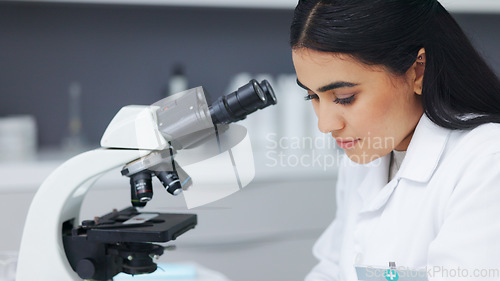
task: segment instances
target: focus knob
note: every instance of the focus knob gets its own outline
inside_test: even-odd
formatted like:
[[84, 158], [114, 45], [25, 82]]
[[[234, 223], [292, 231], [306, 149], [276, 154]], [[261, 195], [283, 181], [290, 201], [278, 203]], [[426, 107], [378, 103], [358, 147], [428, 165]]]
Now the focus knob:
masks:
[[96, 269], [94, 264], [92, 260], [88, 259], [83, 259], [79, 261], [77, 265], [77, 273], [81, 279], [92, 279], [95, 274]]

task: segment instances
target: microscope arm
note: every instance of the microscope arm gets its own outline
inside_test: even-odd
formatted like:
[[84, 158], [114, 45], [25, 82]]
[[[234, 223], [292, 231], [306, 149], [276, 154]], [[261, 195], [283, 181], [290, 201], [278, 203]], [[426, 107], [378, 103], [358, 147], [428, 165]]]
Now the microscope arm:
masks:
[[79, 224], [79, 215], [82, 202], [89, 189], [99, 177], [111, 169], [120, 167], [127, 163], [150, 153], [150, 151], [144, 150], [108, 149], [97, 149], [73, 157], [56, 169], [41, 185], [33, 200], [28, 213], [23, 234], [19, 257], [17, 275], [17, 281], [49, 280], [58, 281], [81, 280], [71, 267], [66, 257], [62, 241], [62, 227], [63, 223]]

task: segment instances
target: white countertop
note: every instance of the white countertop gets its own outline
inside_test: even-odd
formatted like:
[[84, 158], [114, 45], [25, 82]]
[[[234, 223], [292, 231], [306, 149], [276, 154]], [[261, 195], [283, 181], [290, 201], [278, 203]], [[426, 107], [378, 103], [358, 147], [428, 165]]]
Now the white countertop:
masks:
[[[48, 149], [40, 152], [35, 159], [26, 161], [0, 162], [0, 177], [3, 179], [0, 182], [0, 193], [34, 192], [48, 176], [50, 173], [72, 156], [53, 149]], [[330, 167], [325, 169], [316, 165], [316, 167], [304, 167], [300, 165], [294, 165], [278, 163], [275, 166], [274, 160], [268, 159], [265, 153], [254, 152], [255, 158], [255, 177], [253, 181], [259, 183], [268, 182], [311, 181], [334, 179], [336, 178], [336, 168]], [[102, 185], [111, 187], [123, 184], [124, 180], [120, 173], [120, 168], [105, 174], [99, 181]], [[310, 166], [312, 159], [310, 155], [303, 159], [310, 159], [306, 166]], [[293, 160], [299, 158], [294, 156]]]

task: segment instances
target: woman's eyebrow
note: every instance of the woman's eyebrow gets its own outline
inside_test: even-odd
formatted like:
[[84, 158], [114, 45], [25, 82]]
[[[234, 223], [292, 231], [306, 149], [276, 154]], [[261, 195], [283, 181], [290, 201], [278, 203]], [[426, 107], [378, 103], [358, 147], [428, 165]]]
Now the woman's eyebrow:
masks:
[[304, 89], [309, 91], [310, 89], [301, 83], [298, 79], [297, 77], [296, 81], [299, 87], [303, 88]]
[[338, 82], [334, 82], [325, 86], [319, 88], [318, 91], [319, 92], [324, 92], [335, 89], [339, 88], [348, 87], [354, 87], [358, 85], [360, 85], [359, 84], [348, 82], [340, 81]]
[[[317, 91], [320, 92], [324, 92], [335, 89], [339, 88], [348, 87], [354, 87], [360, 84], [342, 81], [337, 81], [339, 82], [334, 82], [319, 88]], [[296, 81], [298, 85], [299, 86], [304, 89], [306, 90], [310, 90], [309, 88], [304, 85], [297, 79]]]

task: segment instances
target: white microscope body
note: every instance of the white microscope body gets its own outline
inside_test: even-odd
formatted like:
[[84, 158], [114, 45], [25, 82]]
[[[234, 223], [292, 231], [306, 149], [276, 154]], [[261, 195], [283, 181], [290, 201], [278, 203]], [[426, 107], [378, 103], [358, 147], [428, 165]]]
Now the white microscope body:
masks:
[[[151, 153], [153, 146], [146, 146], [142, 149], [113, 149], [105, 148], [93, 150], [76, 156], [67, 161], [55, 170], [41, 185], [32, 202], [25, 224], [19, 256], [17, 274], [17, 281], [58, 280], [83, 280], [72, 270], [65, 253], [62, 237], [62, 226], [64, 222], [72, 220], [79, 223], [79, 215], [82, 202], [89, 189], [99, 177], [110, 170], [118, 167]], [[153, 129], [148, 136], [141, 134], [142, 139], [148, 139], [152, 144], [157, 139], [156, 148], [165, 148], [168, 144], [165, 139]], [[149, 107], [125, 108], [126, 113], [144, 115], [155, 116]], [[144, 127], [151, 127], [151, 123], [147, 123], [147, 118], [142, 117], [137, 122], [144, 122]], [[113, 140], [103, 138], [103, 142], [111, 144]], [[126, 138], [118, 138], [116, 142], [123, 142]]]
[[[85, 195], [100, 176], [115, 168], [139, 162], [143, 164], [150, 161], [140, 161], [155, 153], [170, 151], [168, 161], [174, 165], [172, 151], [195, 145], [213, 134], [215, 119], [227, 124], [241, 119], [251, 112], [276, 103], [272, 88], [267, 83], [260, 88], [253, 79], [250, 83], [256, 93], [257, 105], [252, 108], [246, 108], [245, 116], [231, 112], [221, 113], [216, 111], [228, 106], [226, 99], [222, 105], [209, 107], [206, 103], [202, 87], [195, 88], [164, 99], [150, 106], [129, 106], [122, 108], [109, 125], [101, 140], [102, 148], [86, 152], [69, 159], [54, 171], [43, 183], [38, 190], [31, 204], [26, 220], [19, 255], [17, 274], [17, 281], [44, 281], [95, 280], [92, 278], [79, 276], [68, 260], [67, 251], [63, 242], [63, 229], [67, 223], [74, 228], [80, 224], [79, 212]], [[230, 119], [224, 120], [221, 114], [229, 114]], [[264, 94], [264, 100], [260, 91], [266, 87]], [[242, 87], [237, 92], [243, 92]]]

